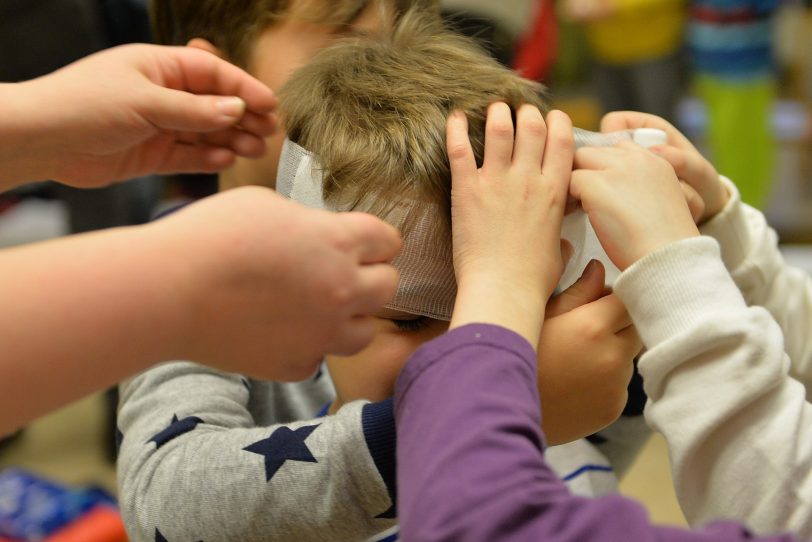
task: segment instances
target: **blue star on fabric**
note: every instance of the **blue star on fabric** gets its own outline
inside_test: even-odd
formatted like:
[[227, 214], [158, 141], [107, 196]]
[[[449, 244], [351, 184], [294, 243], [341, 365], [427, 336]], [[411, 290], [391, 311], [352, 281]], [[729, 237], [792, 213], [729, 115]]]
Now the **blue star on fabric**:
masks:
[[270, 481], [286, 461], [294, 461], [314, 463], [318, 463], [304, 441], [320, 424], [302, 427], [294, 431], [287, 427], [281, 427], [276, 430], [266, 439], [256, 442], [243, 450], [264, 456], [266, 475], [266, 481]]
[[167, 443], [177, 437], [194, 430], [198, 424], [203, 423], [203, 420], [197, 417], [188, 417], [181, 420], [178, 419], [177, 415], [174, 415], [170, 425], [165, 429], [157, 434], [147, 442], [155, 442], [158, 448], [160, 448]]

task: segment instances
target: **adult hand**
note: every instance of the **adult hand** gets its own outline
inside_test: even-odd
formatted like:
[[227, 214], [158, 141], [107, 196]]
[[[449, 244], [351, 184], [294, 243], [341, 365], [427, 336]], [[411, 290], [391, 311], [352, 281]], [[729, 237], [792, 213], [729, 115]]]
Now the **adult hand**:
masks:
[[641, 128], [657, 128], [667, 133], [667, 145], [655, 146], [648, 149], [663, 158], [671, 164], [680, 180], [684, 182], [683, 190], [696, 222], [701, 224], [713, 217], [724, 208], [730, 196], [727, 190], [722, 183], [716, 170], [683, 134], [667, 121], [655, 115], [629, 111], [611, 112], [602, 118], [601, 127], [603, 132]]
[[627, 400], [627, 387], [633, 372], [633, 360], [643, 347], [625, 308], [615, 295], [606, 293], [604, 286], [604, 270], [599, 261], [593, 261], [587, 267], [579, 280], [548, 303], [539, 345], [538, 384], [543, 413], [542, 426], [549, 445], [566, 443], [593, 433], [612, 423], [622, 412]]
[[146, 227], [152, 228], [156, 240], [178, 257], [168, 264], [167, 284], [178, 288], [177, 317], [184, 322], [177, 346], [180, 357], [263, 378], [277, 380], [299, 380], [312, 374], [326, 353], [350, 355], [367, 345], [375, 333], [373, 316], [393, 296], [397, 285], [397, 272], [388, 264], [401, 248], [397, 230], [371, 215], [356, 213], [332, 213], [304, 208], [264, 188], [248, 187], [228, 191], [199, 202]]
[[605, 251], [614, 264], [622, 271], [638, 260], [661, 247], [682, 239], [699, 235], [674, 170], [668, 162], [636, 144], [625, 142], [613, 147], [581, 148], [575, 154], [575, 166], [570, 185], [570, 194], [580, 201]]
[[454, 263], [458, 286], [458, 293], [450, 328], [476, 322], [498, 324], [517, 332], [536, 345], [544, 314], [543, 308], [562, 272], [560, 234], [574, 147], [571, 122], [565, 114], [555, 111], [549, 113], [546, 124], [538, 109], [524, 105], [517, 113], [516, 138], [510, 108], [502, 102], [490, 106], [487, 120], [485, 154], [482, 168], [478, 170], [468, 136], [466, 117], [460, 114], [453, 114], [448, 121], [447, 141], [452, 175], [452, 228]]
[[9, 113], [0, 132], [0, 182], [7, 184], [49, 178], [80, 187], [92, 187], [151, 173], [216, 172], [230, 165], [237, 155], [255, 157], [265, 153], [264, 138], [274, 131], [273, 111], [277, 100], [267, 87], [235, 66], [209, 53], [191, 48], [139, 44], [118, 47], [92, 55], [44, 77], [23, 83], [0, 85], [0, 94]]

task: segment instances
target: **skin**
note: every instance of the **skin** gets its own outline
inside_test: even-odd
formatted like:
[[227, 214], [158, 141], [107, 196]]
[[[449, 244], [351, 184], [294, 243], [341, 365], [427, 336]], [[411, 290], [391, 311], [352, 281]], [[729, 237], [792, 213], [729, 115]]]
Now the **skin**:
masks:
[[[543, 428], [550, 444], [560, 444], [591, 434], [609, 424], [619, 416], [626, 401], [626, 389], [633, 370], [632, 360], [641, 349], [641, 344], [625, 309], [616, 297], [604, 292], [604, 271], [596, 261], [574, 285], [548, 303], [544, 325], [537, 340], [539, 356], [539, 387], [544, 411]], [[393, 311], [378, 313], [376, 336], [371, 345], [352, 357], [329, 356], [326, 361], [337, 390], [338, 399], [331, 407], [333, 412], [345, 403], [357, 399], [382, 400], [392, 395], [395, 381], [402, 367], [413, 352], [424, 343], [442, 334], [448, 327], [449, 323]], [[504, 122], [489, 125], [488, 136], [492, 153], [507, 152], [507, 144], [499, 138], [508, 137], [513, 141], [512, 124], [502, 106], [493, 106], [490, 118]], [[504, 162], [478, 171], [479, 175], [511, 179], [519, 183], [522, 175], [538, 174], [523, 161], [539, 155], [529, 151], [525, 160], [521, 154], [515, 163]], [[519, 133], [524, 133], [527, 139], [518, 143], [533, 146], [538, 139], [539, 117], [524, 108], [520, 113]], [[465, 149], [467, 130], [464, 119], [452, 118], [449, 122], [449, 146], [459, 144]], [[502, 200], [476, 202], [485, 213], [497, 214], [491, 203], [518, 208], [523, 206], [515, 201], [522, 196], [519, 189], [511, 199], [500, 193]], [[493, 261], [486, 265], [506, 267], [501, 261], [505, 254], [493, 255], [496, 246], [488, 246], [486, 252]], [[500, 296], [505, 298], [508, 287], [526, 293], [528, 285], [523, 282], [519, 284], [500, 285]], [[484, 259], [484, 255], [463, 253], [464, 258]], [[484, 300], [473, 293], [477, 310]], [[526, 205], [526, 213], [540, 212], [534, 206]], [[556, 122], [567, 124], [560, 113], [555, 113]], [[512, 234], [507, 224], [502, 234], [508, 239]], [[502, 142], [502, 149], [494, 148], [493, 141]], [[493, 195], [483, 190], [483, 197]], [[513, 306], [519, 302], [513, 297]]]
[[[225, 370], [271, 380], [298, 380], [313, 374], [326, 352], [352, 353], [367, 345], [375, 333], [371, 316], [394, 294], [398, 274], [386, 263], [400, 250], [398, 232], [370, 215], [348, 213], [340, 216], [301, 207], [262, 187], [243, 187], [198, 202], [166, 218], [144, 226], [108, 230], [0, 251], [3, 274], [0, 295], [9, 310], [0, 313], [0, 341], [5, 347], [0, 362], [0, 435], [10, 431], [35, 417], [94, 390], [102, 389], [155, 363], [171, 359], [192, 359]], [[284, 227], [286, 236], [274, 235]], [[326, 264], [332, 272], [322, 273]]]
[[[347, 28], [303, 21], [296, 10], [303, 9], [301, 4], [293, 4], [291, 16], [280, 23], [264, 30], [253, 47], [248, 62], [248, 71], [272, 90], [280, 90], [295, 70], [305, 64], [319, 51], [340, 37], [360, 33], [374, 32], [391, 25], [391, 14], [378, 3], [374, 2]], [[248, 157], [236, 159], [234, 165], [220, 174], [220, 189], [246, 185], [258, 185], [274, 188], [279, 158], [285, 137], [284, 130], [279, 130], [265, 140], [268, 152], [260, 159]], [[202, 39], [194, 39], [189, 42], [190, 47], [202, 49], [220, 56], [224, 56], [222, 52], [209, 42]]]
[[[373, 216], [350, 213], [341, 216], [303, 208], [262, 187], [246, 187], [209, 198], [149, 225], [109, 230], [0, 251], [0, 297], [9, 309], [0, 313], [0, 341], [4, 346], [0, 367], [0, 436], [58, 406], [167, 359], [193, 359], [222, 369], [272, 380], [296, 380], [311, 375], [326, 352], [350, 354], [365, 346], [375, 333], [371, 316], [394, 294], [398, 275], [388, 263], [401, 249], [398, 232]], [[234, 66], [206, 52], [188, 48], [135, 45], [104, 51], [35, 81], [0, 86], [0, 106], [5, 116], [0, 131], [0, 187], [7, 188], [33, 179], [52, 178], [81, 187], [92, 187], [151, 172], [216, 171], [233, 163], [236, 155], [256, 156], [265, 151], [264, 138], [273, 133], [275, 99], [268, 87]]]
[[667, 135], [667, 145], [654, 147], [649, 150], [657, 154], [671, 165], [681, 183], [681, 187], [695, 221], [700, 225], [709, 220], [724, 209], [730, 197], [715, 168], [696, 148], [689, 140], [670, 123], [656, 115], [629, 111], [611, 112], [602, 118], [601, 125], [602, 131], [607, 131], [642, 128], [655, 128], [665, 131]]
[[199, 50], [138, 44], [115, 48], [92, 55], [54, 73], [28, 82], [0, 85], [0, 108], [4, 120], [0, 132], [0, 191], [30, 181], [49, 179], [84, 188], [101, 186], [150, 173], [193, 172], [216, 172], [232, 164], [237, 155], [260, 156], [265, 150], [263, 139], [274, 132], [273, 110], [277, 102], [271, 91], [237, 67]]

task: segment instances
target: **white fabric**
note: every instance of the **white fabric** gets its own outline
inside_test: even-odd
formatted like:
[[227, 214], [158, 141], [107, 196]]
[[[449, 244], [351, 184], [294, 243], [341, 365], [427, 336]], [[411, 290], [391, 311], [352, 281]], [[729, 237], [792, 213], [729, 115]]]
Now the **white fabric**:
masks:
[[645, 418], [668, 442], [676, 491], [685, 515], [693, 525], [720, 518], [736, 518], [762, 534], [790, 530], [807, 539], [812, 536], [812, 406], [807, 400], [807, 389], [812, 377], [812, 282], [807, 274], [785, 266], [778, 250], [775, 233], [769, 229], [761, 213], [741, 203], [733, 185], [729, 184], [733, 197], [727, 207], [702, 230], [720, 241], [707, 237], [686, 240], [649, 255], [624, 272], [615, 284], [615, 290], [627, 307], [648, 350], [639, 365], [649, 399]]

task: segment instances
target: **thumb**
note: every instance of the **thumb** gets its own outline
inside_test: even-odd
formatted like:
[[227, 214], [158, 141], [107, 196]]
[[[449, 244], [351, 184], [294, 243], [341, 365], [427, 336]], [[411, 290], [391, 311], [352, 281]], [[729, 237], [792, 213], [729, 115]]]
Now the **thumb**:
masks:
[[160, 129], [199, 132], [211, 132], [223, 129], [237, 124], [246, 112], [246, 104], [240, 97], [228, 96], [197, 95], [177, 90], [161, 88], [154, 96], [145, 115], [148, 120]]
[[605, 289], [605, 270], [601, 262], [593, 259], [586, 267], [582, 275], [575, 283], [560, 294], [549, 301], [545, 314], [547, 318], [555, 317], [573, 310], [581, 306], [592, 302], [602, 297]]

